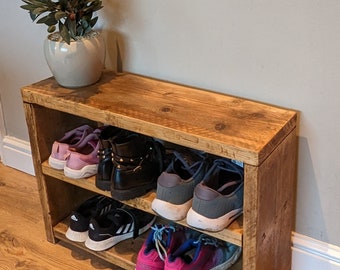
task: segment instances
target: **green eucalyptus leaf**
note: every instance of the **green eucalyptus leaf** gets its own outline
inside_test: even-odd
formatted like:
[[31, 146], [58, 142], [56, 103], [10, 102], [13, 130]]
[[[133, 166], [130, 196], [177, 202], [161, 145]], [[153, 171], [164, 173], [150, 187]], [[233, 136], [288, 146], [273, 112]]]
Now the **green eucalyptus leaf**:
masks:
[[77, 24], [75, 20], [73, 20], [67, 19], [65, 22], [65, 26], [66, 26], [70, 35], [74, 40], [77, 35]]
[[49, 10], [44, 7], [37, 7], [39, 8], [35, 8], [32, 12], [32, 13], [37, 15], [38, 16], [43, 13]]
[[90, 25], [92, 29], [94, 26], [97, 22], [98, 21], [98, 17], [93, 18], [90, 22]]
[[70, 34], [67, 28], [64, 24], [60, 23], [59, 24], [59, 28], [60, 34], [63, 40], [68, 44], [70, 44], [70, 40], [71, 40]]
[[52, 26], [49, 26], [47, 31], [50, 33], [52, 33], [56, 30], [56, 26], [54, 25], [50, 25]]
[[25, 5], [21, 5], [20, 8], [31, 11], [32, 10], [33, 12], [34, 9], [35, 8], [28, 4]]
[[61, 20], [62, 19], [67, 17], [67, 13], [63, 11], [56, 11], [54, 16], [57, 21]]
[[27, 4], [27, 5], [31, 5], [30, 1], [26, 0], [20, 0], [23, 2]]
[[55, 31], [57, 23], [61, 37], [68, 43], [73, 39], [74, 39], [78, 36], [84, 35], [92, 29], [97, 22], [98, 17], [92, 18], [94, 13], [103, 7], [101, 0], [20, 0], [24, 4], [20, 6], [23, 9], [29, 11], [29, 15], [33, 21], [39, 24], [46, 24], [48, 27], [48, 31]]
[[33, 22], [34, 21], [35, 21], [37, 17], [37, 15], [32, 13], [33, 12], [29, 12], [30, 16]]
[[58, 20], [55, 19], [54, 13], [50, 13], [52, 14], [48, 14], [48, 15], [43, 17], [36, 22], [38, 23], [42, 23], [48, 25], [48, 26], [55, 25], [58, 23]]
[[69, 6], [70, 2], [69, 4], [70, 1], [66, 0], [61, 0], [59, 1], [59, 5], [60, 5], [62, 10], [68, 10]]
[[89, 27], [90, 27], [89, 23], [85, 20], [82, 20], [81, 23], [82, 28], [85, 30]]

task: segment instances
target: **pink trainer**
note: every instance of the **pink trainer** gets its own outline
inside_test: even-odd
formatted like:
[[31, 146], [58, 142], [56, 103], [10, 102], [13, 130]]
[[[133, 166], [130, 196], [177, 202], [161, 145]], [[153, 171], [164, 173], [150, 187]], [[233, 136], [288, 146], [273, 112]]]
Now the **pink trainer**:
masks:
[[51, 154], [48, 160], [50, 166], [55, 169], [59, 170], [63, 170], [66, 163], [67, 153], [70, 147], [71, 148], [76, 148], [84, 139], [87, 135], [93, 132], [93, 128], [88, 125], [83, 125], [81, 126], [76, 128], [65, 133], [65, 134], [62, 138], [57, 141], [53, 142]]
[[67, 160], [64, 169], [64, 173], [67, 177], [76, 179], [89, 177], [95, 175], [97, 172], [99, 160], [97, 153], [99, 149], [99, 133], [95, 129], [94, 133], [89, 134], [76, 148], [70, 148], [67, 153], [68, 153]]
[[149, 234], [148, 238], [144, 241], [143, 245], [140, 250], [137, 257], [136, 270], [163, 270], [165, 261], [167, 256], [172, 250], [176, 250], [185, 240], [185, 230], [182, 226], [162, 225], [161, 224], [152, 226], [152, 230]]

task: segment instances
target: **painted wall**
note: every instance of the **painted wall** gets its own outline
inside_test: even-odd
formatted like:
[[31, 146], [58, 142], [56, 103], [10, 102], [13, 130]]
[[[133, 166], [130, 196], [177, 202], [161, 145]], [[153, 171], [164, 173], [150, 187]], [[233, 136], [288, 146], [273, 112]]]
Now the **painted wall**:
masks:
[[[107, 67], [115, 69], [117, 65], [116, 51], [120, 53], [124, 70], [163, 79], [227, 93], [295, 109], [300, 111], [298, 183], [296, 229], [298, 233], [340, 246], [340, 226], [339, 168], [340, 130], [339, 120], [340, 112], [340, 30], [340, 0], [297, 0], [293, 1], [259, 0], [161, 0], [104, 0], [105, 8], [100, 12], [101, 18], [98, 26], [104, 29], [107, 42]], [[20, 0], [0, 2], [0, 93], [7, 134], [23, 140], [29, 140], [21, 103], [19, 87], [50, 75], [42, 53], [42, 42], [46, 35], [45, 28], [31, 23], [28, 15], [19, 8]]]

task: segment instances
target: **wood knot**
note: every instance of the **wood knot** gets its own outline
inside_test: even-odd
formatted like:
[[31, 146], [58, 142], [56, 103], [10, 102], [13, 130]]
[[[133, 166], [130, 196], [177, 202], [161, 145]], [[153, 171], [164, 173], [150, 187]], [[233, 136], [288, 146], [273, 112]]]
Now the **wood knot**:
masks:
[[168, 112], [172, 110], [168, 107], [162, 107], [161, 110], [163, 112]]
[[258, 113], [252, 113], [251, 116], [253, 118], [264, 118], [265, 117], [263, 113], [262, 113], [256, 112]]
[[287, 199], [284, 203], [283, 208], [284, 211], [286, 211], [288, 207], [288, 202]]
[[227, 126], [223, 123], [218, 123], [215, 125], [215, 129], [219, 131], [225, 129], [226, 127]]

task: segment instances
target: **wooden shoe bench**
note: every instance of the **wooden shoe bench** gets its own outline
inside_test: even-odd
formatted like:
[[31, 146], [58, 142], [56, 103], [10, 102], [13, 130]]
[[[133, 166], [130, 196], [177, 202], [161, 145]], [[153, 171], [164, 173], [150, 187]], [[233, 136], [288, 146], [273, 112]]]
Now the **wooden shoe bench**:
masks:
[[[69, 216], [72, 210], [94, 193], [110, 196], [110, 192], [99, 190], [94, 183], [94, 177], [76, 180], [65, 177], [62, 171], [53, 170], [47, 163], [53, 141], [62, 137], [64, 133], [84, 123], [95, 125], [108, 124], [158, 138], [173, 143], [205, 151], [220, 156], [243, 162], [245, 178], [244, 191], [244, 214], [221, 232], [207, 234], [243, 247], [242, 259], [230, 269], [259, 270], [291, 270], [291, 234], [294, 224], [297, 153], [297, 139], [296, 135], [297, 115], [295, 111], [232, 96], [171, 83], [132, 74], [116, 74], [106, 71], [98, 83], [85, 88], [71, 89], [60, 87], [52, 77], [22, 88], [22, 95], [32, 150], [34, 166], [39, 188], [47, 239], [54, 243], [60, 239], [125, 269], [134, 269], [138, 251], [144, 241], [144, 237], [124, 241], [107, 251], [95, 252], [88, 250], [83, 243], [70, 242], [65, 236]], [[151, 202], [155, 195], [153, 191], [144, 196], [123, 202], [152, 214]], [[185, 220], [178, 223], [186, 225]]]

